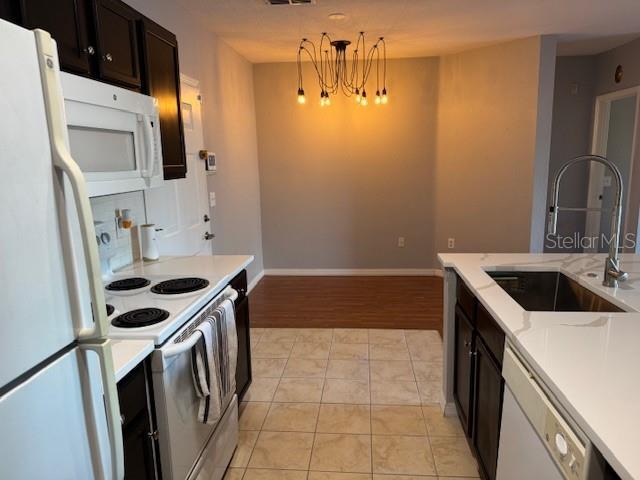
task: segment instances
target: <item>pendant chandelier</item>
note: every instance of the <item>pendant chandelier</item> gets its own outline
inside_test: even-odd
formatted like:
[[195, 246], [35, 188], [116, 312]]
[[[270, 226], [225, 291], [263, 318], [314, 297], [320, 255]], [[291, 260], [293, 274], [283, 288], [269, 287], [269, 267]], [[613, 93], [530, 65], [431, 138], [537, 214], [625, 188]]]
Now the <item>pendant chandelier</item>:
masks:
[[322, 34], [317, 50], [314, 43], [304, 37], [300, 43], [297, 55], [298, 83], [298, 103], [303, 104], [307, 102], [303, 85], [302, 62], [303, 53], [308, 56], [314, 68], [320, 89], [320, 106], [327, 106], [331, 105], [331, 96], [341, 92], [348, 97], [354, 96], [357, 103], [362, 106], [368, 105], [366, 86], [368, 78], [373, 72], [376, 81], [375, 104], [379, 105], [388, 103], [386, 84], [386, 45], [383, 37], [379, 37], [375, 44], [367, 51], [365, 43], [364, 31], [360, 33], [351, 57], [350, 68], [347, 63], [347, 47], [352, 43], [347, 40], [332, 40], [326, 32]]

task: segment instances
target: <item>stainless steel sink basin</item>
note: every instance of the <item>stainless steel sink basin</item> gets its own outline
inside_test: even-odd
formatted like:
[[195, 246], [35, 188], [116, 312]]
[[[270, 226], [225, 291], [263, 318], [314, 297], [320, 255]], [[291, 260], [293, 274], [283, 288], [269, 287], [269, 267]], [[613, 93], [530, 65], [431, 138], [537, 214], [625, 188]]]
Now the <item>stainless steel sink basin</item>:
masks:
[[527, 311], [604, 312], [620, 312], [625, 311], [610, 302], [582, 286], [567, 276], [560, 272], [524, 271], [487, 271], [486, 273], [490, 276], [517, 302]]

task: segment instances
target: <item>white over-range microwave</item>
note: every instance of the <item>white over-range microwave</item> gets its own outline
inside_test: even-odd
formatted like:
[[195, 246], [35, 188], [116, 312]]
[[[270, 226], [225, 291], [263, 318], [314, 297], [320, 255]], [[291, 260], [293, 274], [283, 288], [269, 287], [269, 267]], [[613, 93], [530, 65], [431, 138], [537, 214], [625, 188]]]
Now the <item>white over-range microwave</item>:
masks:
[[162, 185], [163, 181], [162, 157], [158, 108], [156, 100], [152, 97], [75, 75], [61, 73], [65, 111], [71, 155], [84, 173], [90, 197], [141, 190]]

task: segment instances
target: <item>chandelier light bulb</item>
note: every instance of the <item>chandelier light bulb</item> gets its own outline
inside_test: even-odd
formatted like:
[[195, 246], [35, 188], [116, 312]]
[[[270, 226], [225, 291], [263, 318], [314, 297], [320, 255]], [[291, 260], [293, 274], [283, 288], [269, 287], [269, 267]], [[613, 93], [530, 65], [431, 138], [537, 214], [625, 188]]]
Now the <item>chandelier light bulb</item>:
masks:
[[366, 106], [368, 105], [368, 101], [367, 97], [366, 90], [363, 89], [362, 94], [362, 96], [360, 104], [362, 106]]
[[382, 95], [382, 99], [380, 100], [383, 102], [381, 103], [386, 105], [388, 102], [388, 98], [386, 88], [383, 88]]
[[356, 97], [356, 103], [360, 104], [362, 99], [358, 88], [357, 87], [355, 91]]
[[325, 104], [326, 106], [330, 106], [331, 104], [330, 98], [328, 92], [325, 97]]
[[376, 95], [375, 102], [376, 105], [380, 105], [381, 104], [381, 100], [380, 91], [378, 91], [380, 90], [376, 91]]
[[301, 87], [298, 91], [297, 98], [298, 104], [302, 105], [306, 103], [306, 98], [304, 92], [304, 91]]

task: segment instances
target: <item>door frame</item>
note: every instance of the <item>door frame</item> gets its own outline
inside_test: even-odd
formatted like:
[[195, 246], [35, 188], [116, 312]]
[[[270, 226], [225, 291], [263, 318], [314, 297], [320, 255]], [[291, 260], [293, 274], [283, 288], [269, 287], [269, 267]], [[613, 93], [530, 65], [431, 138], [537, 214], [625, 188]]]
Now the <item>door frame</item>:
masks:
[[[625, 215], [622, 220], [621, 233], [623, 237], [629, 220], [631, 195], [629, 187], [632, 183], [635, 158], [638, 152], [636, 146], [638, 138], [638, 129], [640, 125], [640, 85], [595, 96], [594, 115], [591, 148], [591, 154], [605, 156], [609, 130], [610, 108], [613, 101], [635, 95], [636, 101], [628, 184], [623, 187], [628, 191], [624, 207]], [[603, 187], [605, 168], [602, 164], [591, 162], [589, 169], [589, 178], [587, 202], [587, 207], [597, 209], [602, 208], [602, 201], [600, 197]], [[585, 237], [599, 236], [601, 221], [601, 211], [588, 211], [586, 216], [585, 229]], [[640, 230], [640, 211], [635, 212], [637, 224], [636, 238], [639, 238]], [[584, 248], [585, 252], [597, 253], [597, 247]], [[640, 242], [636, 242], [635, 253], [640, 253]]]

